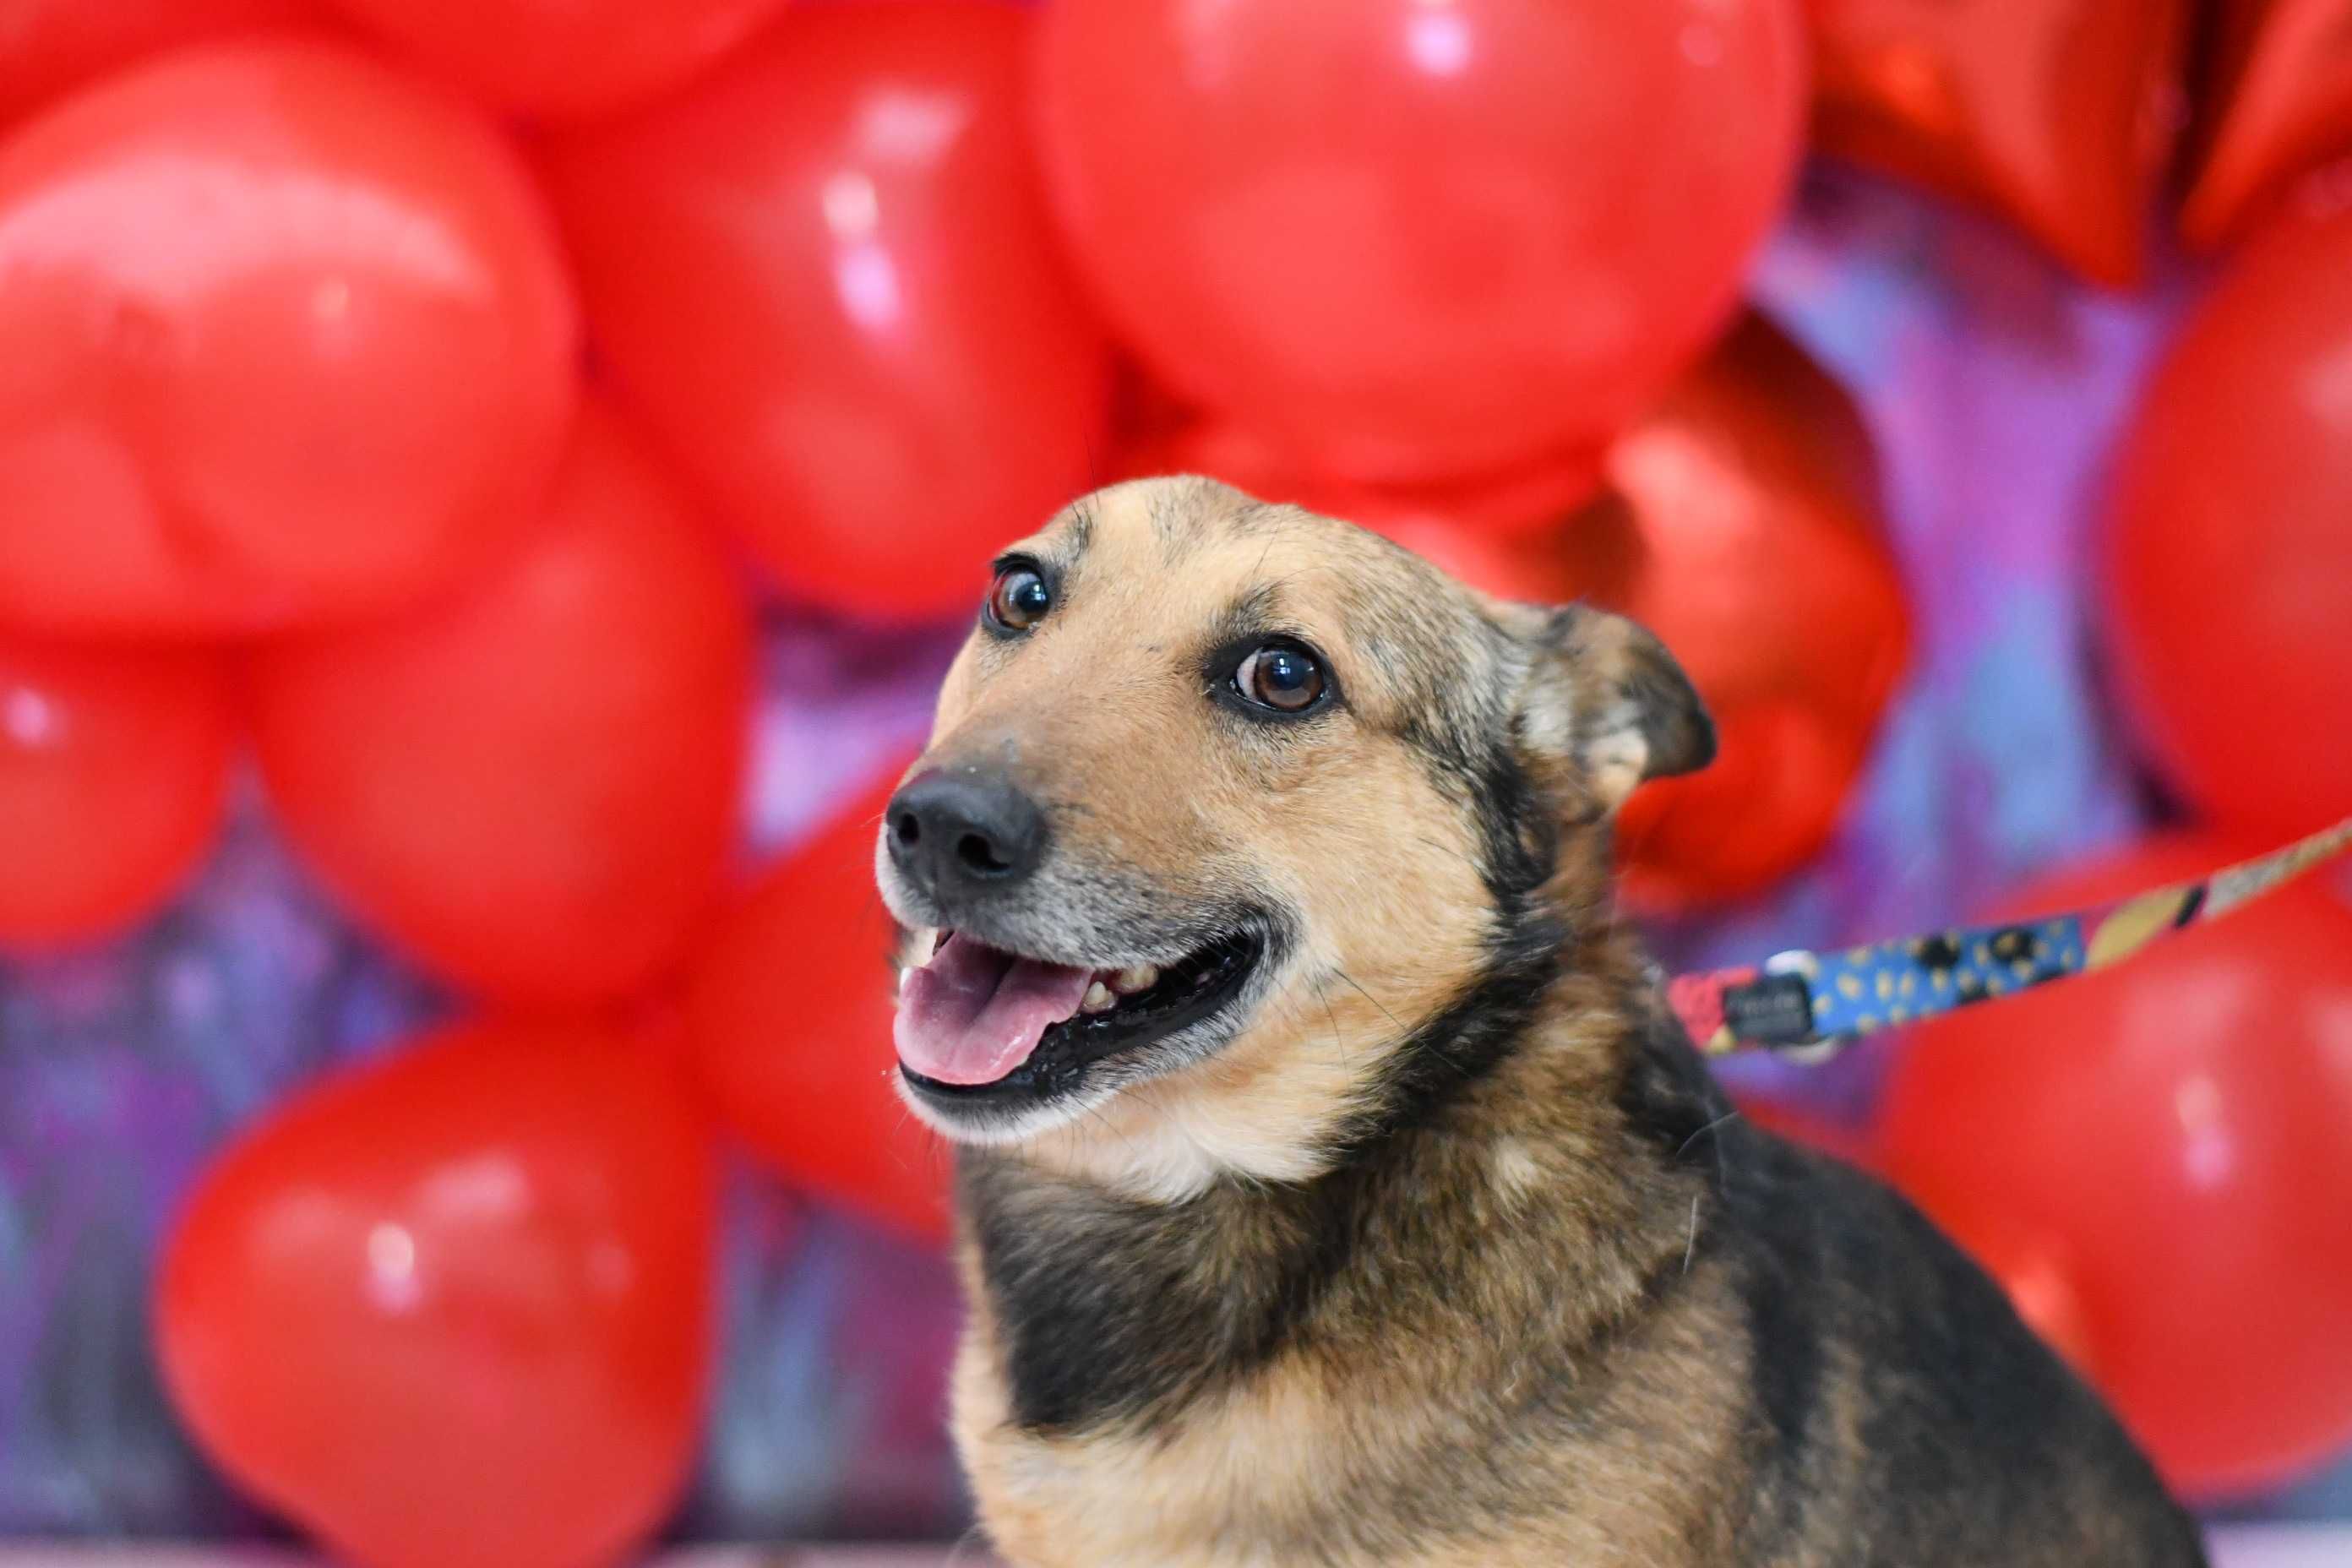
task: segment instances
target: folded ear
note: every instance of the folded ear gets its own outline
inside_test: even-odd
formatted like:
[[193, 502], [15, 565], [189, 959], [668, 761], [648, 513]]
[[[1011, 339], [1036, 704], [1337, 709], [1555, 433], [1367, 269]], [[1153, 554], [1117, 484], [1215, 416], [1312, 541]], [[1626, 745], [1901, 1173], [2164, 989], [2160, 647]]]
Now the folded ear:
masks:
[[1553, 610], [1528, 610], [1520, 630], [1533, 651], [1520, 702], [1520, 732], [1530, 752], [1570, 765], [1604, 809], [1613, 811], [1643, 780], [1692, 772], [1707, 764], [1716, 753], [1716, 730], [1696, 689], [1663, 643], [1648, 630], [1621, 616], [1574, 605]]

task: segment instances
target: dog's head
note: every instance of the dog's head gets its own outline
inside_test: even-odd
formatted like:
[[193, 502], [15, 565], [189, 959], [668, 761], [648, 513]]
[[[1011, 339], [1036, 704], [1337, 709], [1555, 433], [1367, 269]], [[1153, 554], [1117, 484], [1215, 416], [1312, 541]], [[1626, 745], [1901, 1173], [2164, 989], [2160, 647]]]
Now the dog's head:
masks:
[[1514, 605], [1480, 595], [1369, 531], [1196, 479], [1140, 480], [1097, 492], [1001, 557], [976, 629], [943, 686], [933, 739], [885, 814], [877, 859], [886, 900], [911, 934], [896, 1029], [904, 1093], [927, 1121], [965, 1142], [1019, 1143], [1149, 1194], [1177, 1196], [1226, 1173], [1276, 1180], [1310, 1175], [1395, 1089], [1461, 1044], [1449, 1022], [1477, 998], [1529, 1005], [1606, 882], [1606, 817], [1640, 780], [1703, 765], [1713, 731], [1693, 689], [1656, 639], [1626, 620], [1589, 609]]

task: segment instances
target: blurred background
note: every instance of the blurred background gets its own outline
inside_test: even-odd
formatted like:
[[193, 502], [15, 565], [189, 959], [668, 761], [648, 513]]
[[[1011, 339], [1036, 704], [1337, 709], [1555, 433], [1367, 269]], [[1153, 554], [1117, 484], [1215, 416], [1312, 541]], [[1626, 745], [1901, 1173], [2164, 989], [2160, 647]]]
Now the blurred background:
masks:
[[[2263, 850], [2352, 808], [2352, 0], [224, 0], [0, 1], [0, 1538], [313, 1539], [364, 1564], [572, 1568], [661, 1540], [954, 1539], [968, 1522], [940, 1416], [959, 1308], [943, 1250], [945, 1161], [894, 1101], [870, 828], [1005, 542], [1099, 482], [1192, 470], [1365, 522], [1497, 594], [1608, 603], [1662, 631], [1719, 716], [1721, 760], [1635, 795], [1623, 820], [1624, 899], [1672, 966], [1702, 967], [2109, 898]], [[1818, 1069], [1743, 1058], [1723, 1069], [1749, 1113], [1887, 1173], [1955, 1232], [2217, 1521], [2352, 1520], [2352, 879], [2334, 869], [2097, 977], [1876, 1041]]]

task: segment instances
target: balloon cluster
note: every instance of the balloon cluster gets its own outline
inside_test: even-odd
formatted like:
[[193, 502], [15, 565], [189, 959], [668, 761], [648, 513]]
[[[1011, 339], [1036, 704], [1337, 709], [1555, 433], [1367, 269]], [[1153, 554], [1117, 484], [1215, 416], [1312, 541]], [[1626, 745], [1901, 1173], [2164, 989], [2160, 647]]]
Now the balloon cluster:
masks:
[[[759, 590], [885, 622], [964, 615], [988, 552], [1099, 480], [1182, 468], [1365, 521], [1502, 595], [1608, 601], [1653, 621], [1681, 651], [1723, 723], [1717, 769], [1638, 795], [1625, 823], [1630, 889], [1659, 909], [1749, 894], [1816, 854], [1863, 766], [1912, 640], [1864, 428], [1842, 390], [1740, 300], [1811, 140], [1993, 206], [2095, 278], [2128, 279], [2180, 114], [2182, 5], [2032, 0], [2031, 10], [1893, 0], [1261, 0], [1257, 3], [720, 0], [18, 0], [0, 71], [0, 946], [24, 951], [105, 937], [161, 907], [205, 856], [240, 753], [254, 758], [284, 834], [354, 919], [483, 1010], [283, 1106], [224, 1156], [173, 1236], [157, 1307], [166, 1376], [190, 1426], [229, 1473], [361, 1563], [561, 1568], [605, 1560], [656, 1525], [685, 1475], [709, 1370], [712, 1121], [799, 1184], [929, 1238], [943, 1233], [940, 1161], [893, 1103], [879, 1047], [888, 923], [871, 889], [867, 799], [744, 889], [732, 886]], [[2121, 461], [2105, 617], [2116, 683], [2168, 779], [2218, 824], [2284, 831], [2352, 800], [2352, 226], [2321, 163], [2352, 142], [2340, 0], [2232, 7], [2183, 228], [2202, 245], [2248, 239], [2157, 377]], [[2157, 1060], [2074, 1064], [2151, 1108], [1953, 1157], [1898, 1113], [1896, 1173], [1973, 1195], [1962, 1163], [1998, 1165], [2001, 1221], [1960, 1231], [2024, 1258], [2178, 1476], [2230, 1482], [2275, 1471], [2348, 1425], [2352, 1385], [2315, 1372], [2324, 1291], [2263, 1338], [2281, 1362], [2210, 1399], [2156, 1371], [2308, 1229], [2275, 1164], [2325, 1130], [2317, 1007], [2345, 983], [2317, 910], [2283, 901], [2275, 942], [2225, 932], [2197, 1038]], [[2161, 1268], [2206, 1279], [2154, 1314], [2136, 1295], [2159, 1264], [2092, 1232], [2176, 1177], [2202, 1203]], [[2049, 1006], [2116, 1010], [2043, 1025], [2082, 1052], [2148, 1050], [2121, 976]], [[2195, 1101], [2226, 1151], [2186, 1166], [2162, 1107]], [[2026, 1200], [2058, 1160], [2103, 1195], [2064, 1211]], [[2021, 1052], [2010, 1068], [2058, 1074], [2063, 1052]]]
[[[1988, 205], [2094, 279], [2137, 279], [2149, 212], [2179, 151], [2187, 185], [2177, 228], [2192, 249], [2229, 252], [2147, 383], [2120, 445], [2093, 571], [2105, 674], [2147, 758], [2203, 829], [2063, 871], [2016, 894], [1994, 917], [2074, 908], [2202, 872], [2352, 813], [2352, 410], [2342, 372], [2352, 332], [2352, 6], [2336, 0], [2223, 4], [2203, 102], [2184, 110], [2189, 8], [2176, 1], [2035, 0], [2027, 6], [1937, 5], [1906, 0], [1815, 0], [1822, 145]], [[1925, 1026], [1895, 1060], [1873, 1143], [1856, 1152], [1906, 1189], [2011, 1286], [2022, 1311], [2105, 1390], [2174, 1483], [2197, 1496], [2240, 1494], [2273, 1485], [2352, 1443], [2352, 1253], [2341, 1235], [2352, 1192], [2352, 915], [2322, 887], [2303, 887], [2186, 936], [2158, 958]]]

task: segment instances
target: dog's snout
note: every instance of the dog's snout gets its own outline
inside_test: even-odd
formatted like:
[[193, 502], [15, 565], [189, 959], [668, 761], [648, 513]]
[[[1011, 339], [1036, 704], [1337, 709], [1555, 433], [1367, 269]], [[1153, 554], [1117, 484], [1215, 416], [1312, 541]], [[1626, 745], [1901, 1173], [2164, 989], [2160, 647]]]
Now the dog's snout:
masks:
[[903, 874], [941, 900], [990, 891], [1019, 881], [1034, 871], [1045, 849], [1045, 824], [1042, 811], [1029, 795], [1001, 774], [961, 770], [927, 772], [900, 788], [887, 810], [887, 833], [890, 854]]

